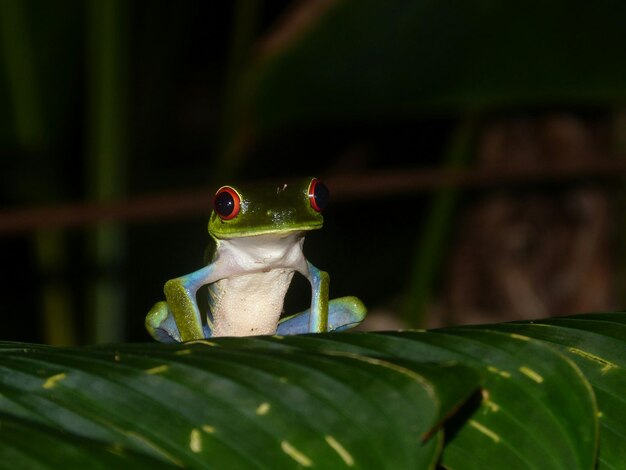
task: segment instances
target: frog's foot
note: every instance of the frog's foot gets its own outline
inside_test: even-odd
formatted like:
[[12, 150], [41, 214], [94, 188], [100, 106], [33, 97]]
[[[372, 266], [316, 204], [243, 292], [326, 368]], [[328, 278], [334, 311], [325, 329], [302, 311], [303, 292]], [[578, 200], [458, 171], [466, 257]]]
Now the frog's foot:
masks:
[[156, 340], [163, 343], [170, 343], [181, 342], [181, 336], [172, 314], [166, 301], [162, 301], [155, 304], [146, 316], [145, 323], [146, 328], [152, 337]]
[[[171, 343], [182, 342], [181, 336], [177, 325], [166, 301], [162, 301], [155, 304], [146, 316], [145, 323], [146, 328], [151, 336], [156, 340], [163, 343]], [[203, 325], [204, 338], [208, 338], [212, 336], [212, 330], [210, 325]]]
[[[358, 298], [351, 296], [329, 300], [328, 327], [328, 331], [333, 332], [346, 330], [354, 327], [361, 323], [366, 316], [367, 310], [363, 303]], [[281, 319], [278, 326], [276, 335], [286, 335], [310, 333], [309, 326], [310, 308], [297, 314]]]

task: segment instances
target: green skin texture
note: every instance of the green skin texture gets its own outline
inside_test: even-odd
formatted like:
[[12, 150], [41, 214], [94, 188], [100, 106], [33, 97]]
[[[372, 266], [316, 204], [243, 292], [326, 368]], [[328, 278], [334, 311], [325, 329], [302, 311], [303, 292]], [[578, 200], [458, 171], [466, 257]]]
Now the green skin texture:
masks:
[[[197, 272], [170, 280], [164, 286], [166, 301], [157, 303], [146, 316], [146, 329], [156, 340], [171, 342], [169, 337], [163, 338], [161, 331], [171, 329], [166, 323], [172, 324], [172, 319], [179, 334], [173, 341], [185, 341], [203, 339], [211, 336], [211, 329], [203, 326], [195, 297], [197, 290], [210, 274], [220, 269], [220, 241], [247, 238], [254, 244], [256, 236], [276, 236], [319, 229], [323, 224], [323, 216], [311, 206], [308, 193], [312, 178], [307, 178], [292, 184], [280, 186], [230, 186], [240, 195], [240, 210], [237, 216], [229, 220], [222, 220], [213, 210], [208, 225], [208, 232], [215, 241], [215, 247], [210, 256], [212, 262]], [[347, 329], [361, 322], [365, 318], [366, 310], [360, 300], [354, 297], [345, 297], [328, 301], [329, 276], [305, 260], [308, 267], [308, 277], [312, 287], [311, 308], [305, 312], [281, 319], [278, 330], [282, 334], [323, 332]], [[333, 323], [329, 329], [329, 306]], [[249, 292], [244, 295], [254, 298], [255, 292]], [[306, 314], [306, 320], [296, 318]]]

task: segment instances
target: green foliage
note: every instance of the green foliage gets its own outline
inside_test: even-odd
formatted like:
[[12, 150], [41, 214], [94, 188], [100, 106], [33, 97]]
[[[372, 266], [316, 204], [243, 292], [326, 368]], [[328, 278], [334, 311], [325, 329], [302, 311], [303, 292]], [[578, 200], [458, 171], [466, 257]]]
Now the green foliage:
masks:
[[346, 0], [330, 8], [288, 43], [261, 57], [250, 71], [246, 84], [251, 87], [249, 102], [252, 119], [262, 131], [282, 131], [284, 127], [408, 117], [437, 113], [445, 115], [515, 107], [573, 105], [611, 105], [626, 98], [626, 64], [617, 60], [626, 45], [622, 22], [626, 4], [616, 0], [606, 0], [590, 5], [584, 1], [554, 2], [529, 1], [513, 11], [508, 4], [500, 2], [454, 0], [443, 4], [425, 1], [381, 2], [374, 0]]
[[5, 342], [0, 345], [0, 461], [5, 467], [52, 468], [68, 465], [96, 468], [122, 464], [126, 467], [259, 468], [434, 468], [436, 464], [455, 469], [512, 468], [593, 469], [617, 468], [625, 458], [623, 447], [626, 405], [621, 395], [625, 385], [626, 313], [566, 317], [526, 323], [513, 323], [423, 331], [311, 335], [282, 337], [218, 338], [176, 345], [126, 344], [71, 348]]

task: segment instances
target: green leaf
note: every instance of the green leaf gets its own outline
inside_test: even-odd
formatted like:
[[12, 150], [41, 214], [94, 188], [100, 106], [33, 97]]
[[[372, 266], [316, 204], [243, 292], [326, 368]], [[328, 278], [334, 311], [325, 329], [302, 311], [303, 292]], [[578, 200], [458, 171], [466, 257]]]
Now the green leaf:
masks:
[[609, 313], [557, 318], [527, 323], [507, 324], [498, 325], [498, 329], [508, 331], [549, 342], [578, 365], [591, 384], [598, 400], [600, 431], [600, 441], [598, 469], [621, 469], [626, 461], [626, 420], [626, 398], [624, 394], [626, 388], [626, 313]]
[[0, 422], [2, 426], [0, 444], [0, 454], [3, 468], [26, 468], [30, 469], [47, 468], [53, 469], [66, 468], [109, 469], [114, 468], [171, 468], [171, 466], [141, 453], [79, 437], [49, 427], [42, 424], [20, 419], [10, 415], [0, 414]]
[[68, 464], [76, 466], [178, 466], [198, 468], [289, 468], [298, 467], [339, 468], [433, 468], [435, 464], [454, 469], [512, 468], [537, 469], [619, 469], [624, 461], [625, 406], [626, 313], [557, 318], [531, 322], [452, 328], [430, 331], [307, 335], [283, 337], [221, 338], [178, 345], [132, 344], [77, 348], [64, 348], [0, 342], [0, 459], [17, 467], [54, 468]]
[[[449, 434], [442, 461], [443, 465], [455, 469], [514, 468], [589, 469], [594, 467], [598, 434], [595, 399], [589, 383], [573, 363], [553, 348], [536, 340], [491, 330], [491, 325], [483, 327], [446, 329], [430, 332], [405, 332], [381, 334], [318, 335], [301, 338], [285, 337], [281, 344], [303, 348], [309, 351], [357, 351], [361, 354], [435, 362], [452, 361], [482, 370], [483, 390], [481, 399], [462, 410], [447, 428]], [[275, 340], [270, 340], [276, 348]]]
[[[131, 464], [138, 454], [173, 465], [208, 468], [290, 468], [296, 466], [326, 468], [432, 468], [439, 457], [443, 435], [437, 426], [477, 389], [480, 376], [470, 368], [450, 363], [436, 365], [353, 354], [333, 354], [227, 347], [228, 340], [216, 340], [199, 344], [171, 345], [125, 345], [67, 349], [7, 343], [0, 345], [0, 410], [7, 419], [67, 434], [70, 444], [83, 440], [86, 444], [83, 463], [88, 464], [93, 454], [88, 453], [93, 446], [116, 450], [118, 459], [128, 455]], [[63, 448], [43, 439], [38, 450], [52, 461], [62, 459]], [[10, 446], [0, 447], [0, 458], [11, 457], [16, 464], [23, 462]], [[15, 433], [16, 426], [6, 426], [0, 417], [0, 440]]]

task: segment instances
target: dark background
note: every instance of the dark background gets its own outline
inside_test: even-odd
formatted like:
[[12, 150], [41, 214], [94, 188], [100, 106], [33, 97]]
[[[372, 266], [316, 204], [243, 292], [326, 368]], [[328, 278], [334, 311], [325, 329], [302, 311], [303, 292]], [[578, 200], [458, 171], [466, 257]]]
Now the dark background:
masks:
[[[0, 241], [2, 339], [63, 344], [149, 340], [142, 321], [150, 306], [161, 298], [164, 281], [200, 268], [208, 237], [206, 229], [213, 189], [228, 181], [269, 180], [311, 175], [328, 181], [334, 201], [325, 214], [325, 229], [307, 236], [306, 257], [331, 274], [331, 296], [358, 295], [371, 310], [365, 329], [497, 321], [618, 308], [622, 305], [623, 199], [626, 75], [623, 3], [531, 2], [519, 7], [491, 2], [360, 1], [328, 2], [255, 1], [197, 2], [97, 0], [85, 1], [6, 0], [0, 4], [0, 155], [1, 186]], [[300, 279], [289, 294], [285, 308], [290, 313], [308, 304], [308, 286]]]

